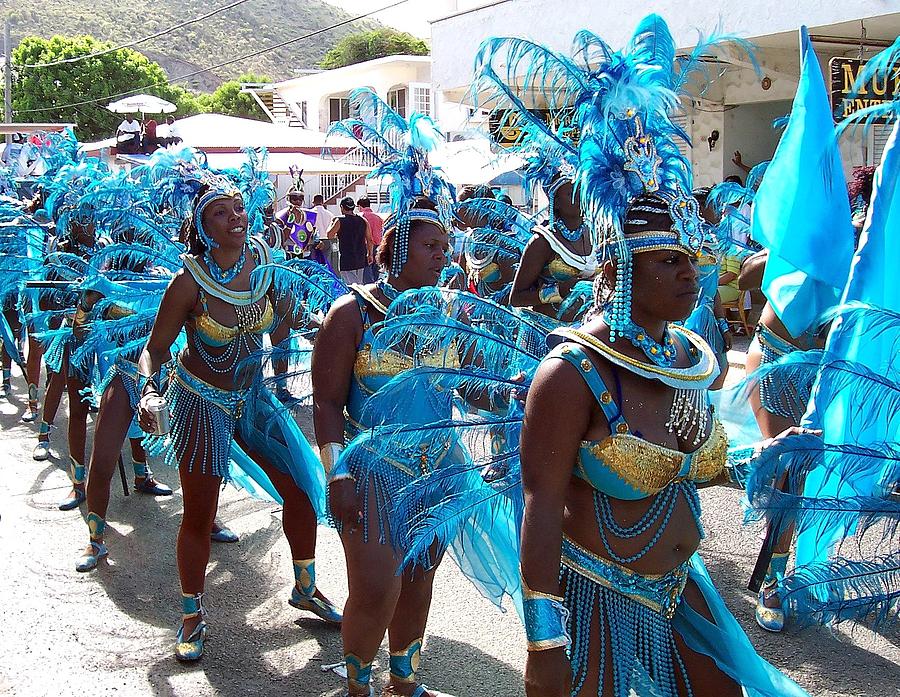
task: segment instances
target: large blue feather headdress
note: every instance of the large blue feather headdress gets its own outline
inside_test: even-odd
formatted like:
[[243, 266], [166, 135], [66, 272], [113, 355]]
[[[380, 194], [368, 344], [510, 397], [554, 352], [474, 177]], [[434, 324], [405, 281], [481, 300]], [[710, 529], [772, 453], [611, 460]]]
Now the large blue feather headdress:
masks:
[[55, 223], [58, 235], [69, 235], [72, 223], [86, 224], [94, 219], [95, 205], [87, 194], [110, 174], [109, 169], [104, 163], [95, 158], [86, 158], [75, 164], [65, 164], [53, 176], [45, 175], [40, 182], [47, 193], [45, 212]]
[[248, 161], [241, 165], [239, 172], [240, 177], [238, 183], [244, 197], [249, 223], [248, 228], [251, 235], [260, 234], [264, 231], [266, 210], [276, 202], [276, 192], [266, 167], [268, 154], [266, 148], [243, 148]]
[[[748, 49], [746, 42], [722, 36], [701, 40], [691, 56], [678, 59], [673, 39], [665, 22], [656, 14], [642, 20], [625, 48], [616, 52], [597, 35], [585, 30], [576, 34], [571, 57], [519, 38], [493, 38], [483, 44], [476, 59], [475, 89], [496, 113], [512, 113], [521, 132], [514, 148], [539, 153], [541, 160], [529, 166], [527, 173], [545, 184], [570, 173], [595, 239], [617, 263], [617, 282], [613, 304], [606, 314], [614, 338], [630, 321], [631, 254], [652, 249], [671, 248], [694, 255], [711, 233], [699, 215], [699, 206], [691, 194], [691, 167], [677, 145], [690, 142], [688, 136], [672, 117], [681, 109], [681, 100], [705, 69], [702, 59], [726, 39]], [[667, 230], [652, 230], [625, 238], [623, 232], [628, 211], [639, 197], [649, 197], [658, 202], [652, 205], [668, 213], [673, 225]]]
[[[392, 212], [385, 224], [385, 234], [394, 229], [394, 246], [390, 273], [395, 276], [401, 272], [407, 257], [410, 222], [422, 220], [436, 224], [446, 230], [450, 228], [452, 218], [453, 186], [428, 162], [428, 153], [433, 151], [444, 137], [429, 116], [419, 113], [412, 113], [407, 121], [368, 88], [360, 88], [350, 93], [351, 110], [359, 116], [332, 124], [329, 133], [353, 137], [376, 165], [368, 177], [373, 178], [388, 176], [392, 180], [388, 188]], [[436, 204], [437, 211], [413, 208], [416, 197], [426, 196]]]

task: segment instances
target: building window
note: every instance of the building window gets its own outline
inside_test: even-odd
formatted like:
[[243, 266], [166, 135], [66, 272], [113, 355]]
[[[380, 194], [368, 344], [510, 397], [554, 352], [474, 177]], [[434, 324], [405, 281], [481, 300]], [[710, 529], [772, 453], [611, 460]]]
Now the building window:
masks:
[[406, 119], [407, 113], [407, 88], [398, 88], [388, 92], [388, 105], [402, 117]]
[[308, 109], [306, 101], [300, 101], [302, 102], [296, 103], [300, 117], [301, 123], [304, 128], [308, 127]]
[[416, 112], [431, 116], [432, 114], [432, 99], [431, 86], [427, 84], [412, 84], [410, 87], [412, 94], [412, 109]]
[[329, 119], [329, 123], [335, 123], [335, 122], [350, 118], [350, 103], [349, 98], [329, 98], [329, 111], [330, 115]]

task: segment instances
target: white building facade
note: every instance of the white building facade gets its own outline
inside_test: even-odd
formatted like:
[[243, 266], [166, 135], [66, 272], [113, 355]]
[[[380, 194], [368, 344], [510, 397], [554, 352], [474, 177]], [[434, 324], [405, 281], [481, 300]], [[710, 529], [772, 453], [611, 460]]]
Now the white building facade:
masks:
[[[843, 0], [839, 3], [808, 0], [747, 2], [743, 0], [723, 0], [715, 4], [705, 0], [658, 0], [652, 4], [621, 0], [494, 0], [432, 22], [432, 83], [438, 100], [472, 106], [469, 92], [474, 58], [482, 41], [492, 36], [513, 36], [529, 38], [566, 53], [575, 34], [582, 29], [592, 30], [614, 47], [624, 46], [639, 21], [652, 10], [665, 17], [680, 53], [687, 53], [697, 42], [698, 28], [708, 34], [717, 30], [749, 39], [756, 46], [755, 57], [759, 65], [758, 73], [745, 56], [735, 51], [723, 62], [710, 63], [711, 87], [691, 104], [686, 104], [682, 124], [692, 139], [691, 157], [696, 185], [712, 185], [732, 174], [744, 175], [731, 161], [737, 149], [747, 165], [771, 158], [781, 134], [772, 127], [773, 119], [789, 114], [799, 77], [799, 26], [807, 25], [828, 84], [831, 58], [869, 58], [900, 35], [900, 0]], [[846, 139], [842, 144], [845, 165], [877, 164], [886, 138], [885, 128], [875, 128], [867, 138]]]
[[[356, 88], [368, 87], [405, 118], [414, 111], [430, 115], [450, 140], [467, 125], [470, 110], [458, 103], [449, 102], [436, 95], [431, 82], [432, 58], [428, 56], [393, 55], [332, 70], [313, 71], [284, 82], [261, 85], [245, 85], [244, 90], [252, 95], [274, 123], [325, 133], [332, 123], [353, 116], [349, 95]], [[356, 198], [367, 194], [376, 205], [386, 203], [383, 187], [365, 183], [364, 177], [339, 174], [323, 174], [309, 184], [308, 192], [323, 194], [327, 205], [333, 207], [340, 198], [349, 195]]]

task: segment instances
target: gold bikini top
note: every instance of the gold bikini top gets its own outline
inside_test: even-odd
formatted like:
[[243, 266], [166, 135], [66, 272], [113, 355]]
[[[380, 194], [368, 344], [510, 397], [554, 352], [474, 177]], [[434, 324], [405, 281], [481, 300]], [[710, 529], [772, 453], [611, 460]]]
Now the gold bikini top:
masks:
[[258, 320], [249, 326], [226, 326], [213, 319], [209, 313], [205, 295], [201, 289], [200, 296], [203, 312], [194, 318], [194, 326], [201, 340], [208, 345], [216, 347], [224, 346], [242, 335], [258, 335], [270, 331], [274, 321], [274, 310], [268, 297], [265, 298], [263, 308]]
[[725, 467], [728, 443], [725, 429], [719, 421], [715, 420], [709, 436], [697, 450], [691, 453], [686, 453], [650, 442], [638, 437], [626, 432], [617, 433], [598, 441], [583, 441], [579, 450], [576, 466], [576, 475], [610, 496], [621, 499], [638, 499], [657, 494], [673, 483], [684, 480], [706, 482], [718, 477]]

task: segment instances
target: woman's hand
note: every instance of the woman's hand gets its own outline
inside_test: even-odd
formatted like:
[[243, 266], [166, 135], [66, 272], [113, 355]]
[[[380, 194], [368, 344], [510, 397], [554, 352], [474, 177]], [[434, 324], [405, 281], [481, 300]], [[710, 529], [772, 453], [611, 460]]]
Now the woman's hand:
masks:
[[141, 429], [148, 433], [155, 433], [157, 426], [156, 418], [153, 413], [147, 407], [149, 399], [157, 399], [161, 396], [157, 392], [148, 390], [141, 398], [138, 405], [138, 423]]
[[813, 429], [796, 426], [793, 426], [786, 429], [773, 438], [767, 439], [759, 443], [756, 450], [757, 455], [769, 447], [790, 437], [800, 435], [811, 435], [821, 437], [823, 432], [817, 429]]
[[569, 697], [571, 693], [571, 683], [572, 679], [571, 666], [566, 656], [564, 647], [540, 651], [529, 652], [526, 660], [525, 677], [525, 688], [527, 697]]
[[729, 327], [729, 329], [722, 333], [724, 347], [726, 352], [732, 350], [733, 338], [733, 334]]
[[342, 530], [352, 534], [362, 521], [361, 506], [356, 491], [356, 484], [354, 480], [349, 478], [344, 478], [329, 482], [329, 502], [332, 516], [339, 524]]

